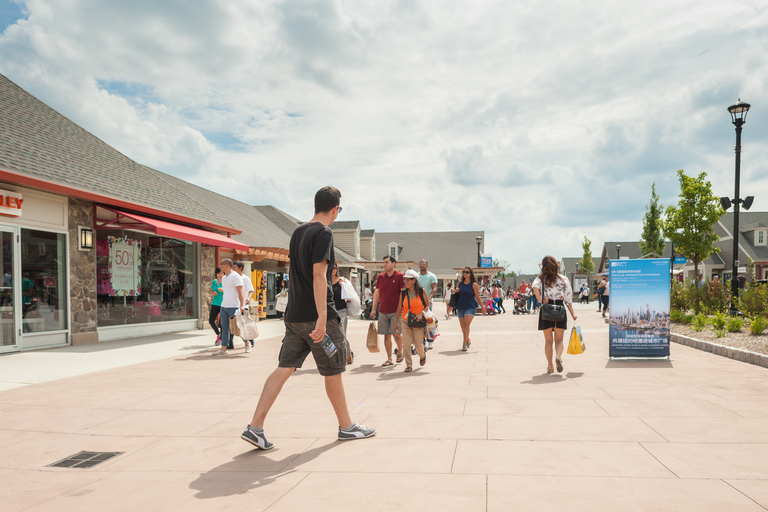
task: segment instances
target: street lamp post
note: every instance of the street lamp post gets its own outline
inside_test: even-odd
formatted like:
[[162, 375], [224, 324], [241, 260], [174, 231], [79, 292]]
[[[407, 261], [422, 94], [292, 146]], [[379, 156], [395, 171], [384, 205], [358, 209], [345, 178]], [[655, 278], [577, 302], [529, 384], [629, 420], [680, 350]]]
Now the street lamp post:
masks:
[[617, 260], [620, 259], [620, 253], [621, 245], [619, 244], [617, 244]]
[[481, 235], [476, 237], [477, 249], [477, 267], [480, 268], [481, 266], [481, 256], [480, 247], [483, 239]]
[[740, 203], [744, 203], [744, 208], [748, 210], [753, 201], [753, 197], [748, 197], [743, 200], [739, 197], [740, 177], [741, 131], [751, 105], [738, 99], [738, 101], [728, 107], [736, 132], [735, 161], [735, 188], [734, 197], [731, 202], [727, 197], [721, 198], [721, 204], [726, 211], [733, 203], [733, 214], [734, 218], [733, 239], [732, 272], [731, 283], [732, 299], [729, 314], [738, 316], [739, 312], [736, 306], [736, 301], [738, 297], [738, 267], [739, 263], [738, 256], [739, 222]]

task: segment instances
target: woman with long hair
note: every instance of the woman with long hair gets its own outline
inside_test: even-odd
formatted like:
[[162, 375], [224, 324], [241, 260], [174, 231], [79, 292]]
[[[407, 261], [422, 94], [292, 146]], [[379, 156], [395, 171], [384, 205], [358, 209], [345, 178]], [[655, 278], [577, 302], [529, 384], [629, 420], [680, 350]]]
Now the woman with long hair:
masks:
[[471, 344], [470, 336], [470, 326], [479, 305], [481, 308], [481, 314], [486, 315], [485, 310], [481, 301], [479, 287], [475, 279], [473, 270], [469, 267], [465, 267], [462, 271], [462, 278], [453, 293], [459, 293], [459, 298], [455, 309], [459, 320], [463, 336], [463, 340], [462, 351], [466, 352]]
[[429, 297], [418, 281], [418, 273], [414, 270], [407, 270], [404, 274], [404, 280], [406, 287], [401, 293], [400, 302], [398, 306], [396, 318], [401, 318], [400, 322], [395, 323], [395, 332], [402, 331], [403, 352], [406, 364], [405, 372], [412, 372], [412, 346], [415, 346], [420, 358], [420, 367], [426, 363], [426, 355], [423, 342], [424, 336], [424, 327], [412, 327], [408, 325], [408, 319], [409, 313], [413, 313], [418, 321], [424, 319], [424, 315], [430, 304]]
[[[572, 306], [572, 288], [568, 279], [559, 273], [559, 266], [554, 256], [548, 255], [541, 260], [541, 272], [532, 285], [533, 291], [536, 298], [541, 304], [554, 304], [565, 305], [569, 311], [574, 321], [577, 319]], [[562, 358], [564, 332], [567, 328], [567, 319], [558, 322], [543, 320], [540, 308], [539, 313], [538, 330], [543, 331], [545, 342], [545, 354], [548, 364], [546, 373], [553, 373], [554, 369], [553, 362], [553, 356], [556, 352], [555, 363], [559, 374], [563, 371]]]

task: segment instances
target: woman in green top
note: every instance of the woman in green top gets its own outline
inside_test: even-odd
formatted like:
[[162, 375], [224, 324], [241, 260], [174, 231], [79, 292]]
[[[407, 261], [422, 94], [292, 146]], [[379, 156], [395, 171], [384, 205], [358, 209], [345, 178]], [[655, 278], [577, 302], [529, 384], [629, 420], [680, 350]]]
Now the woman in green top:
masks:
[[221, 284], [222, 272], [220, 268], [216, 266], [215, 273], [216, 278], [213, 281], [211, 285], [212, 292], [209, 295], [213, 297], [213, 298], [210, 304], [209, 323], [217, 335], [215, 344], [219, 345], [221, 341], [219, 328], [217, 323], [223, 298], [223, 288]]

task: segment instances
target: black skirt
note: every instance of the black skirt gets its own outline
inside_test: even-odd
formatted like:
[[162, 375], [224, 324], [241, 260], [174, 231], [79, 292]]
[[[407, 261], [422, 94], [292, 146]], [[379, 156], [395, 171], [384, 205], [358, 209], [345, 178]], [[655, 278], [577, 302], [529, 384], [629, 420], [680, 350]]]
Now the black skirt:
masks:
[[[539, 309], [538, 330], [542, 331], [553, 328], [563, 329], [563, 330], [567, 329], [567, 314], [566, 319], [560, 322], [547, 321], [542, 319], [541, 314], [541, 308]], [[564, 305], [564, 300], [555, 300], [549, 303], [554, 304]]]

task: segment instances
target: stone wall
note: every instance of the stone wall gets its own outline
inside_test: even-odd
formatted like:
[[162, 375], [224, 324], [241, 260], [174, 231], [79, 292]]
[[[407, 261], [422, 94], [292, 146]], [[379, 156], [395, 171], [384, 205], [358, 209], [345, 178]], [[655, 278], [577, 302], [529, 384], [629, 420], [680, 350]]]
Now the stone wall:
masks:
[[201, 267], [202, 271], [201, 280], [201, 297], [200, 318], [202, 319], [203, 329], [211, 329], [209, 322], [208, 324], [209, 310], [209, 306], [207, 300], [211, 291], [211, 286], [212, 282], [215, 278], [214, 272], [218, 262], [216, 262], [216, 249], [213, 247], [207, 247], [205, 246], [201, 248]]
[[94, 248], [87, 251], [79, 251], [79, 240], [78, 225], [93, 229], [94, 223], [93, 215], [94, 211], [93, 202], [69, 198], [69, 254], [70, 258], [71, 330], [71, 341], [73, 345], [98, 342], [97, 325], [97, 291], [95, 233], [94, 234]]

